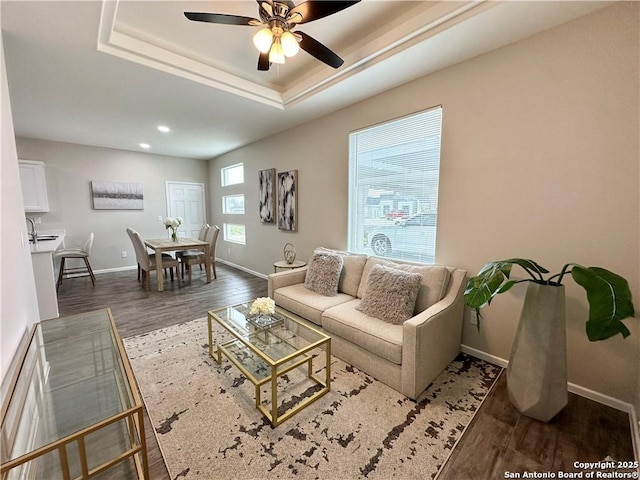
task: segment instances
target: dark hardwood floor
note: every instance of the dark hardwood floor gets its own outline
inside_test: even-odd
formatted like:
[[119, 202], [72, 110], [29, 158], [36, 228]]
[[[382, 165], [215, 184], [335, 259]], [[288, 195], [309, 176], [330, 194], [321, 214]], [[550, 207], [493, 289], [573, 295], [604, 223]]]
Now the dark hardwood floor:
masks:
[[[575, 461], [600, 461], [609, 456], [618, 460], [634, 460], [629, 418], [627, 414], [576, 395], [571, 394], [568, 406], [550, 422], [546, 424], [529, 419], [519, 414], [509, 402], [506, 393], [506, 383], [503, 374], [452, 454], [439, 476], [439, 480], [475, 480], [505, 478], [505, 472], [547, 472], [570, 471], [569, 466]], [[165, 279], [165, 292], [156, 292], [155, 273], [152, 274], [152, 289], [148, 292], [137, 281], [135, 271], [99, 274], [94, 288], [88, 278], [73, 278], [64, 281], [59, 291], [59, 307], [61, 316], [104, 308], [112, 309], [120, 335], [124, 338], [206, 316], [207, 310], [267, 295], [267, 281], [247, 273], [222, 264], [217, 264], [218, 278], [207, 285], [196, 267], [191, 285]], [[145, 417], [151, 480], [166, 480], [170, 479], [148, 417]]]
[[[570, 393], [568, 405], [548, 423], [539, 422], [520, 414], [508, 399], [505, 371], [503, 372], [439, 475], [437, 480], [475, 480], [513, 478], [559, 478], [559, 472], [575, 473], [582, 476], [563, 478], [588, 478], [585, 473], [595, 471], [598, 479], [597, 472], [630, 473], [638, 469], [604, 469], [575, 467], [574, 462], [595, 463], [609, 458], [619, 461], [634, 461], [634, 456], [629, 415], [623, 412], [574, 394]], [[525, 474], [553, 472], [556, 477], [524, 477]], [[508, 473], [521, 476], [508, 476]]]
[[125, 338], [190, 320], [205, 317], [209, 310], [267, 295], [267, 280], [222, 264], [216, 263], [217, 277], [210, 284], [206, 283], [204, 274], [195, 265], [191, 286], [186, 279], [184, 282], [164, 278], [164, 292], [158, 292], [155, 277], [155, 272], [151, 272], [151, 289], [147, 292], [141, 283], [137, 283], [137, 275], [135, 270], [101, 274], [96, 276], [96, 286], [93, 287], [88, 277], [65, 279], [58, 292], [58, 300], [60, 316], [68, 315], [105, 308], [111, 308], [121, 337]]

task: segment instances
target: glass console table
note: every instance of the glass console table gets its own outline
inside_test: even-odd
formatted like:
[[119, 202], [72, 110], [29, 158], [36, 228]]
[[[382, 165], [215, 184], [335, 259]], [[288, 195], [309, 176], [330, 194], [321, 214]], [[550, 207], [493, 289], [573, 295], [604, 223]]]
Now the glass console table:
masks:
[[11, 386], [3, 397], [2, 413], [0, 478], [4, 480], [15, 479], [149, 479], [143, 417], [143, 408], [129, 363], [110, 311], [106, 309], [67, 317], [43, 321], [34, 326], [29, 343], [24, 350]]

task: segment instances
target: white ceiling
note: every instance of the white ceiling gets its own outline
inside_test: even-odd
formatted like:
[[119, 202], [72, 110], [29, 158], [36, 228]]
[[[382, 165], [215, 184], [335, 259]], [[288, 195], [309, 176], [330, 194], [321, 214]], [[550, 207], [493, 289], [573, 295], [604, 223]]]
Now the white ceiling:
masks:
[[[42, 2], [1, 0], [0, 13], [11, 100], [16, 135], [35, 138], [139, 151], [141, 141], [152, 145], [148, 152], [190, 158], [208, 159], [344, 107], [381, 92], [606, 6], [609, 2], [553, 1], [431, 1], [367, 0], [331, 16], [305, 24], [298, 28], [328, 46], [346, 61], [337, 71], [303, 52], [266, 72], [256, 71], [258, 55], [251, 38], [260, 27], [218, 25], [187, 21], [183, 11], [213, 12], [259, 17], [256, 1], [50, 1]], [[156, 130], [158, 124], [168, 125], [172, 130], [167, 135]]]

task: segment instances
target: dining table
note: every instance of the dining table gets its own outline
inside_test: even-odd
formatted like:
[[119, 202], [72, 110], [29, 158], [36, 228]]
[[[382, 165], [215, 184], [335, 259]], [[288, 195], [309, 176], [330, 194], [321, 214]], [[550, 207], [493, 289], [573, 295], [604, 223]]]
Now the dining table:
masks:
[[[209, 250], [209, 242], [191, 238], [183, 237], [178, 237], [175, 241], [169, 238], [149, 239], [145, 239], [144, 243], [149, 248], [155, 251], [155, 255], [157, 272], [163, 271], [162, 260], [162, 253], [174, 251], [193, 250], [202, 250], [204, 253], [204, 259], [206, 274], [206, 282], [211, 283], [211, 264]], [[163, 275], [158, 273], [157, 278], [157, 285], [158, 291], [163, 291]]]

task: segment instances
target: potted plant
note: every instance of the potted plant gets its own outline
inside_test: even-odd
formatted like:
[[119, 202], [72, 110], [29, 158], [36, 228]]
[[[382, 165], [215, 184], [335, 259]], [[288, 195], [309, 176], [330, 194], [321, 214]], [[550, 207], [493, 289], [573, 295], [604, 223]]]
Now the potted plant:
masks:
[[[496, 295], [509, 291], [516, 283], [529, 282], [510, 357], [507, 375], [509, 399], [523, 414], [547, 422], [566, 405], [568, 399], [566, 373], [565, 295], [563, 281], [569, 273], [576, 283], [585, 289], [589, 306], [589, 315], [586, 325], [586, 333], [590, 341], [604, 340], [618, 334], [626, 338], [631, 333], [621, 320], [634, 316], [632, 297], [627, 281], [619, 275], [600, 267], [586, 267], [573, 263], [566, 264], [559, 273], [545, 277], [549, 271], [532, 260], [519, 258], [513, 258], [485, 264], [478, 274], [468, 281], [464, 295], [465, 303], [478, 312], [478, 328], [480, 328], [480, 309], [489, 304]], [[509, 279], [513, 265], [518, 265], [528, 274], [528, 278], [517, 280]]]

